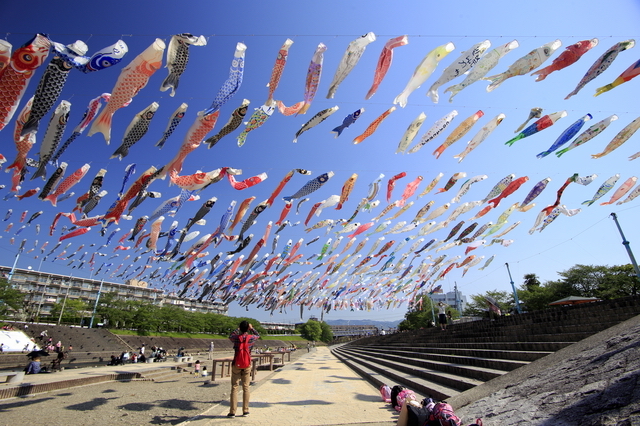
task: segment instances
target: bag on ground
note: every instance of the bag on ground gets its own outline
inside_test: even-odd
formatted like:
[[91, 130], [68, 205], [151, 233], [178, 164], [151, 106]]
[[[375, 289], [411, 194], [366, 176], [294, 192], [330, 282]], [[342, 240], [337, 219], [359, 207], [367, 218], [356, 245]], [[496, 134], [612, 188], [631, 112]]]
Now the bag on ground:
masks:
[[454, 411], [450, 404], [443, 402], [439, 402], [434, 406], [430, 416], [429, 417], [429, 426], [461, 426], [461, 419], [455, 415]]
[[246, 335], [240, 335], [239, 338], [239, 347], [234, 356], [233, 363], [237, 368], [243, 369], [248, 368], [251, 364], [251, 357], [249, 345], [248, 341], [250, 336]]
[[416, 401], [417, 399], [415, 393], [411, 390], [407, 389], [403, 389], [400, 393], [399, 392], [396, 398], [397, 402], [397, 404], [395, 407], [396, 411], [401, 411], [402, 407], [410, 400]]
[[381, 396], [384, 402], [389, 403], [391, 402], [391, 389], [387, 384], [380, 386], [380, 390]]
[[424, 426], [428, 422], [429, 416], [432, 412], [425, 406], [417, 407], [412, 404], [408, 404], [407, 409], [408, 413], [407, 426]]

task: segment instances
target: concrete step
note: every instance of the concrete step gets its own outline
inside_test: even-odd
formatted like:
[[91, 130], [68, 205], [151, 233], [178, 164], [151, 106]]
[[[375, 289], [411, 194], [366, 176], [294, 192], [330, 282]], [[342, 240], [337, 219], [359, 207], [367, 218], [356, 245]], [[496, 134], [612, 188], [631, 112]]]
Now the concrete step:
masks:
[[428, 360], [404, 356], [394, 356], [390, 355], [384, 358], [359, 351], [351, 351], [343, 349], [344, 352], [349, 353], [354, 357], [368, 360], [390, 368], [410, 373], [412, 372], [417, 376], [460, 390], [466, 390], [484, 382], [500, 376], [508, 371], [477, 366], [467, 365], [444, 361]]
[[[507, 350], [489, 349], [471, 348], [473, 347], [465, 348], [452, 347], [448, 346], [442, 347], [406, 347], [372, 346], [359, 346], [362, 348], [367, 348], [374, 351], [390, 352], [394, 353], [410, 348], [411, 352], [425, 354], [446, 354], [467, 357], [473, 357], [499, 359], [503, 359], [532, 362], [554, 352], [550, 351], [529, 351]], [[359, 347], [357, 344], [353, 346]]]
[[[428, 360], [474, 366], [493, 369], [503, 371], [512, 371], [529, 363], [529, 361], [523, 361], [506, 358], [502, 358], [498, 359], [484, 356], [470, 356], [453, 353], [446, 348], [442, 348], [441, 353], [432, 352], [392, 350], [391, 349], [381, 350], [377, 350], [366, 347], [354, 347], [353, 349], [362, 351], [364, 353], [379, 357], [388, 359], [402, 357], [409, 359], [417, 359]], [[508, 351], [502, 354], [508, 356]]]
[[458, 395], [460, 392], [453, 388], [430, 381], [406, 372], [393, 370], [359, 359], [347, 357], [338, 352], [334, 351], [334, 355], [359, 374], [369, 380], [372, 384], [378, 388], [384, 384], [392, 387], [397, 384], [412, 390], [418, 395], [420, 400], [426, 397], [431, 397], [440, 400], [444, 400], [450, 397]]

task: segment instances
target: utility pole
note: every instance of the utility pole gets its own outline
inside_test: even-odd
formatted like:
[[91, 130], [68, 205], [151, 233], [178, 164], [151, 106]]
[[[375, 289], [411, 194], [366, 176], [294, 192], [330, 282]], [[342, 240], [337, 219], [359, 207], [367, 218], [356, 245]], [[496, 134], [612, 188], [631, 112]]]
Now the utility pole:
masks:
[[516, 305], [516, 309], [519, 314], [521, 313], [521, 310], [517, 293], [511, 274], [508, 263], [505, 263], [509, 276], [510, 280], [510, 284], [511, 284], [514, 296], [515, 303]]
[[610, 215], [613, 219], [618, 229], [623, 241], [622, 244], [624, 245], [632, 264], [636, 274], [640, 280], [640, 270], [633, 254], [632, 250], [631, 250], [629, 241], [627, 241], [619, 224], [616, 213], [611, 213]]

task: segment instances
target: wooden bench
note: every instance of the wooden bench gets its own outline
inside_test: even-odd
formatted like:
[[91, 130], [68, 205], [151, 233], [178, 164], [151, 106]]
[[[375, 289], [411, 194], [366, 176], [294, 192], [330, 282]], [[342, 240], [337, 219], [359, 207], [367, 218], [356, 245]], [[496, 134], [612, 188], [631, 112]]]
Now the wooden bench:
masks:
[[0, 377], [6, 377], [6, 383], [20, 383], [24, 380], [25, 372], [23, 371], [2, 371], [4, 372], [0, 372]]
[[[220, 379], [231, 376], [231, 372], [233, 361], [233, 357], [229, 357], [227, 358], [212, 359], [211, 381], [215, 381], [216, 377], [216, 373], [218, 364], [220, 364]], [[251, 380], [254, 381], [258, 363], [259, 358], [252, 354]]]

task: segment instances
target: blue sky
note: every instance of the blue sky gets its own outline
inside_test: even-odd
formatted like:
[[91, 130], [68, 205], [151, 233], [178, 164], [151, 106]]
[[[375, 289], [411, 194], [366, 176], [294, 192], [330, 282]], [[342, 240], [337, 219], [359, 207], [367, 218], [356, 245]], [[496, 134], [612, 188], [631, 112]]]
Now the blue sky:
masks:
[[[240, 5], [227, 2], [197, 2], [184, 6], [168, 1], [98, 3], [67, 1], [52, 3], [34, 1], [28, 14], [18, 2], [3, 6], [0, 34], [16, 48], [39, 31], [66, 45], [78, 39], [88, 43], [90, 53], [123, 39], [130, 51], [118, 66], [88, 75], [73, 70], [60, 98], [73, 103], [65, 139], [79, 121], [90, 99], [112, 90], [121, 69], [158, 37], [168, 43], [172, 34], [187, 32], [207, 37], [207, 46], [191, 48], [189, 62], [175, 97], [158, 90], [168, 71], [158, 70], [129, 106], [115, 113], [110, 146], [100, 134], [79, 137], [61, 158], [69, 164], [68, 173], [90, 162], [89, 174], [72, 190], [77, 194], [55, 209], [34, 197], [2, 203], [14, 213], [0, 230], [0, 260], [10, 266], [20, 241], [27, 238], [26, 249], [49, 242], [46, 252], [54, 246], [67, 219], [61, 218], [54, 238], [46, 233], [56, 212], [72, 210], [75, 198], [85, 191], [98, 169], [107, 168], [104, 187], [109, 193], [92, 214], [103, 214], [118, 193], [127, 164], [136, 163], [136, 177], [151, 165], [159, 167], [173, 157], [197, 112], [207, 108], [227, 77], [236, 43], [246, 43], [244, 82], [236, 95], [222, 107], [215, 134], [245, 98], [251, 100], [250, 112], [264, 103], [275, 56], [286, 38], [294, 40], [275, 98], [289, 105], [302, 100], [308, 64], [318, 43], [327, 45], [319, 90], [307, 115], [286, 117], [276, 112], [262, 127], [250, 133], [243, 148], [235, 143], [241, 128], [223, 139], [212, 150], [200, 147], [185, 160], [182, 175], [228, 166], [243, 169], [242, 178], [267, 172], [268, 180], [245, 191], [236, 191], [224, 180], [202, 191], [200, 200], [187, 203], [174, 218], [166, 218], [163, 230], [175, 219], [182, 227], [208, 197], [219, 198], [200, 230], [202, 235], [212, 232], [230, 201], [256, 196], [253, 206], [267, 198], [287, 172], [296, 167], [313, 171], [311, 176], [295, 175], [280, 195], [291, 195], [311, 178], [332, 170], [335, 176], [303, 204], [297, 217], [294, 209], [287, 219], [303, 222], [312, 205], [340, 191], [347, 178], [357, 172], [358, 180], [342, 211], [327, 208], [317, 220], [349, 218], [377, 175], [385, 173], [378, 198], [382, 204], [370, 213], [360, 213], [356, 221], [366, 224], [384, 208], [387, 179], [403, 171], [408, 175], [396, 183], [393, 199], [399, 198], [406, 184], [423, 175], [417, 194], [439, 173], [444, 173], [438, 189], [457, 171], [472, 176], [487, 174], [488, 179], [473, 185], [462, 201], [481, 200], [498, 181], [509, 174], [530, 177], [528, 182], [478, 222], [494, 221], [511, 203], [522, 201], [534, 184], [549, 176], [552, 180], [530, 211], [513, 213], [508, 223], [523, 222], [504, 238], [515, 240], [509, 247], [494, 245], [471, 252], [477, 256], [497, 257], [483, 272], [473, 267], [463, 278], [456, 268], [438, 283], [448, 292], [456, 283], [466, 296], [491, 290], [511, 290], [504, 262], [508, 262], [517, 285], [528, 272], [548, 281], [575, 264], [616, 265], [629, 262], [610, 214], [615, 211], [633, 249], [640, 235], [636, 223], [638, 200], [619, 206], [581, 206], [610, 175], [621, 174], [617, 186], [638, 173], [637, 164], [627, 158], [640, 150], [639, 134], [602, 159], [591, 159], [625, 126], [640, 115], [636, 100], [640, 82], [639, 78], [594, 98], [595, 89], [609, 83], [638, 59], [638, 47], [622, 52], [610, 68], [571, 99], [564, 100], [594, 61], [614, 43], [637, 37], [640, 7], [637, 1], [614, 1], [607, 5], [581, 2], [392, 2], [253, 2]], [[447, 66], [472, 45], [488, 38], [494, 48], [515, 39], [521, 45], [502, 59], [490, 74], [498, 74], [531, 50], [559, 38], [563, 45], [543, 66], [549, 65], [569, 44], [598, 37], [600, 43], [575, 64], [538, 82], [528, 75], [511, 78], [490, 94], [485, 91], [488, 82], [480, 81], [458, 94], [451, 104], [443, 89], [462, 80], [458, 78], [440, 88], [440, 102], [435, 104], [424, 94]], [[407, 108], [398, 108], [379, 127], [376, 133], [357, 146], [351, 141], [394, 102], [427, 52], [450, 41], [457, 48], [442, 61], [431, 77], [409, 97]], [[582, 130], [614, 113], [620, 117], [600, 136], [557, 159], [555, 155], [537, 159], [570, 124], [589, 112], [594, 117]], [[414, 143], [439, 119], [455, 109], [459, 115], [441, 135], [414, 155], [394, 154], [399, 141], [410, 122], [423, 111], [427, 117]], [[576, 217], [561, 216], [542, 232], [528, 233], [540, 209], [555, 202], [557, 189], [573, 174], [599, 176], [588, 186], [570, 184], [561, 200], [570, 209], [584, 207]], [[369, 45], [357, 66], [340, 86], [334, 99], [325, 99], [330, 82], [348, 43], [371, 30], [378, 39]], [[146, 136], [132, 148], [125, 160], [110, 159], [133, 116], [154, 101], [161, 104]], [[566, 110], [568, 115], [551, 128], [508, 147], [504, 145], [534, 106], [543, 108], [544, 114]], [[407, 33], [410, 44], [395, 49], [393, 64], [374, 97], [365, 101], [380, 51], [388, 39]], [[110, 257], [119, 237], [129, 230], [139, 216], [150, 215], [161, 202], [180, 193], [168, 180], [154, 182], [149, 189], [163, 193], [159, 200], [148, 199], [133, 212], [133, 221], [120, 220], [118, 233], [105, 251]], [[287, 240], [305, 239], [301, 251], [306, 257], [318, 252], [327, 238], [338, 238], [319, 229], [305, 234], [303, 224], [281, 231], [278, 253]], [[481, 127], [501, 112], [507, 116], [499, 128], [460, 164], [453, 157]], [[462, 120], [481, 109], [485, 114], [471, 131], [436, 160], [432, 153]], [[406, 303], [394, 310], [332, 311], [324, 318], [397, 319], [406, 313]], [[232, 302], [229, 314], [253, 316], [261, 320], [296, 321], [300, 316], [297, 308], [271, 314], [250, 304], [248, 311]], [[424, 204], [433, 199], [433, 209], [452, 200], [464, 179], [447, 192], [410, 199], [415, 205], [396, 221], [410, 221]], [[166, 127], [169, 116], [183, 101], [190, 105], [184, 120], [162, 150], [153, 147]], [[341, 108], [326, 121], [302, 135], [296, 145], [291, 142], [296, 131], [318, 111], [337, 105]], [[277, 221], [284, 202], [279, 199], [250, 230], [256, 237], [243, 253], [247, 255], [270, 221]], [[89, 276], [90, 268], [72, 269], [65, 260], [51, 261], [51, 257], [40, 266], [43, 271]], [[16, 235], [21, 212], [43, 211], [39, 236], [33, 226]], [[10, 161], [14, 158], [13, 121], [0, 134], [0, 151]], [[69, 254], [82, 245], [103, 244], [105, 239], [95, 230], [70, 240]], [[366, 112], [336, 140], [330, 130], [359, 107]], [[470, 222], [478, 207], [427, 238], [444, 239], [459, 220]], [[18, 267], [40, 267], [39, 249], [21, 256]], [[18, 109], [34, 92], [45, 66], [37, 70]], [[465, 256], [463, 246], [430, 255]], [[39, 180], [26, 180], [21, 192], [45, 184]], [[10, 174], [1, 173], [0, 183], [7, 185], [0, 197], [10, 188]], [[28, 157], [36, 158], [44, 128]], [[300, 270], [298, 277], [316, 264], [295, 266], [290, 271]], [[227, 241], [209, 255], [235, 248]], [[115, 269], [130, 250], [111, 260]], [[398, 242], [412, 234], [385, 235]], [[272, 234], [259, 256], [271, 251]], [[320, 314], [318, 309], [305, 310], [304, 317]], [[360, 254], [367, 254], [376, 233]], [[2, 233], [9, 222], [15, 222], [11, 231]], [[320, 240], [308, 246], [304, 245], [318, 235]], [[599, 201], [608, 201], [613, 190]], [[135, 266], [146, 263], [147, 254]], [[342, 251], [346, 236], [336, 252]]]

